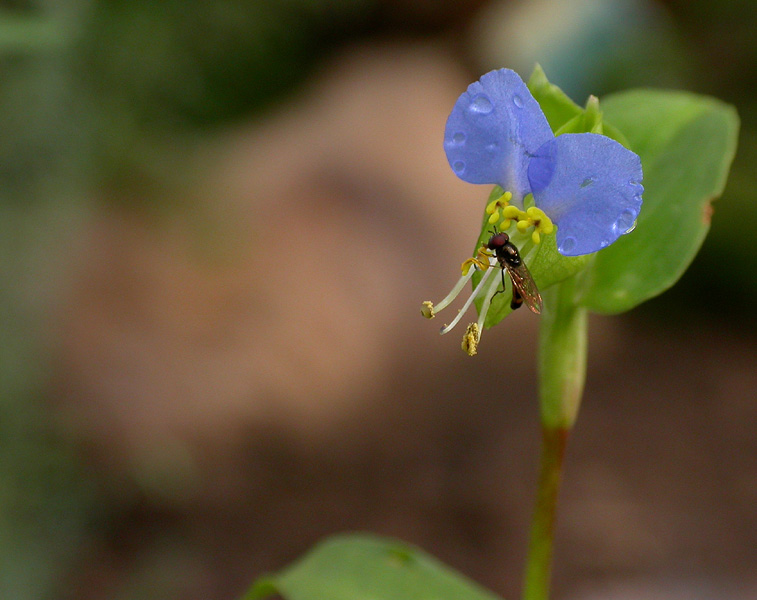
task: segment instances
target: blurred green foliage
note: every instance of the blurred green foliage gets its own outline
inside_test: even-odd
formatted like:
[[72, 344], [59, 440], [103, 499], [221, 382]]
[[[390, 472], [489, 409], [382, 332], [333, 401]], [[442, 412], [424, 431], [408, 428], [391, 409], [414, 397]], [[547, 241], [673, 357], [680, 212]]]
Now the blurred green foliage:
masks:
[[0, 70], [3, 80], [0, 96], [0, 176], [2, 197], [47, 198], [49, 190], [36, 188], [61, 173], [67, 183], [110, 183], [112, 189], [142, 183], [144, 177], [165, 176], [181, 159], [181, 150], [203, 131], [264, 110], [292, 91], [330, 50], [361, 35], [375, 5], [375, 0], [255, 0], [197, 0], [164, 2], [107, 0], [93, 2], [83, 0], [60, 3], [18, 2], [0, 12]]
[[65, 259], [86, 220], [93, 198], [117, 199], [170, 177], [180, 180], [183, 170], [175, 168], [203, 132], [264, 109], [294, 89], [329, 49], [356, 36], [373, 0], [172, 1], [156, 3], [144, 0], [47, 2], [6, 0], [0, 8], [0, 274], [4, 283], [0, 292], [0, 598], [22, 599], [59, 597], [65, 572], [81, 559], [88, 530], [106, 510], [75, 449], [46, 408], [51, 401], [47, 371], [55, 343], [50, 334], [70, 264]]
[[371, 0], [334, 1], [318, 0], [285, 0], [252, 2], [241, 0], [172, 0], [156, 4], [148, 0], [112, 1], [97, 2], [84, 24], [90, 33], [82, 41], [82, 74], [97, 96], [112, 108], [127, 107], [138, 113], [140, 122], [153, 127], [202, 126], [249, 114], [288, 91], [325, 50], [344, 40], [351, 28], [356, 30]]
[[83, 34], [76, 48], [78, 82], [88, 95], [94, 112], [94, 156], [108, 174], [135, 167], [134, 163], [166, 159], [154, 150], [168, 143], [168, 152], [175, 152], [196, 133], [263, 111], [291, 92], [330, 50], [359, 34], [375, 0], [268, 0], [252, 2], [241, 0], [172, 0], [156, 4], [148, 0], [95, 2], [82, 21]]

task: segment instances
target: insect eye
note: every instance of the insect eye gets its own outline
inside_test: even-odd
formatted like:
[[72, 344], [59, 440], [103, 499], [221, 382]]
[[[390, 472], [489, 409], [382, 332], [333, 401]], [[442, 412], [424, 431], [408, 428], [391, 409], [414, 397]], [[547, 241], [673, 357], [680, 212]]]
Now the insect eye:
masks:
[[488, 249], [492, 250], [503, 247], [509, 240], [509, 236], [504, 233], [497, 233], [491, 237], [487, 245]]

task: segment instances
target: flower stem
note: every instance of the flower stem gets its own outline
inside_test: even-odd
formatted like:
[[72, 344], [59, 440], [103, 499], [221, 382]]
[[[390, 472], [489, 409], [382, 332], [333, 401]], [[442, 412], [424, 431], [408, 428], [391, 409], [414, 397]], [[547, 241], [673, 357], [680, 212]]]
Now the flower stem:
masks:
[[586, 372], [587, 338], [587, 310], [575, 303], [576, 276], [546, 290], [544, 294], [544, 310], [541, 320], [539, 343], [539, 385], [541, 420], [544, 427], [570, 430], [575, 422], [583, 392]]
[[523, 600], [548, 600], [549, 596], [554, 539], [554, 529], [559, 488], [567, 439], [576, 418], [583, 390], [586, 368], [587, 312], [575, 303], [575, 278], [571, 278], [546, 290], [540, 333], [539, 367], [540, 404], [543, 443], [537, 496], [533, 517], [524, 579]]
[[555, 521], [558, 494], [561, 478], [564, 453], [569, 431], [562, 429], [551, 429], [544, 427], [542, 431], [543, 435], [543, 442], [537, 499], [531, 525], [530, 540], [524, 581], [523, 600], [547, 600], [549, 597]]

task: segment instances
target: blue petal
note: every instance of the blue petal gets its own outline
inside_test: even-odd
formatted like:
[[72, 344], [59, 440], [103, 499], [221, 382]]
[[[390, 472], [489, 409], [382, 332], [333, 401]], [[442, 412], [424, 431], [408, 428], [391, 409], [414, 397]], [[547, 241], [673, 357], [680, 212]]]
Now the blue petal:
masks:
[[540, 148], [529, 164], [528, 175], [536, 205], [544, 211], [558, 227], [556, 237], [558, 250], [565, 256], [576, 256], [595, 252], [611, 244], [634, 226], [642, 204], [642, 171], [640, 157], [612, 139], [596, 134], [563, 134], [547, 142]]
[[497, 184], [510, 191], [518, 201], [529, 191], [527, 167], [530, 156], [545, 142], [554, 136], [540, 107], [518, 74], [508, 69], [500, 69], [486, 74], [477, 82], [470, 85], [457, 101], [446, 123], [444, 146], [450, 166], [461, 179], [470, 183], [482, 183]]

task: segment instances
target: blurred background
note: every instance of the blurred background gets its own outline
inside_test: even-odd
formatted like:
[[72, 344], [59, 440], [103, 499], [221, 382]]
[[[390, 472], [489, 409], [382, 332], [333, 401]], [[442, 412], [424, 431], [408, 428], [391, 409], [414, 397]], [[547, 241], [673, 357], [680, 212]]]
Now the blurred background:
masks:
[[480, 355], [471, 359], [418, 314], [419, 302], [444, 296], [473, 240], [488, 191], [456, 180], [440, 145], [444, 122], [458, 95], [484, 71], [508, 65], [527, 77], [536, 62], [577, 101], [634, 86], [684, 88], [717, 96], [737, 106], [743, 121], [738, 154], [703, 250], [679, 286], [622, 317], [592, 319], [587, 393], [568, 455], [557, 536], [555, 599], [712, 599], [757, 597], [757, 418], [755, 358], [757, 133], [757, 4], [748, 0], [447, 0], [184, 0], [6, 0], [0, 3], [0, 534], [0, 597], [12, 599], [233, 599], [258, 575], [282, 568], [325, 535], [344, 530], [369, 530], [414, 542], [506, 598], [517, 598], [536, 474], [539, 438], [535, 374], [536, 318], [518, 313], [484, 336]]

